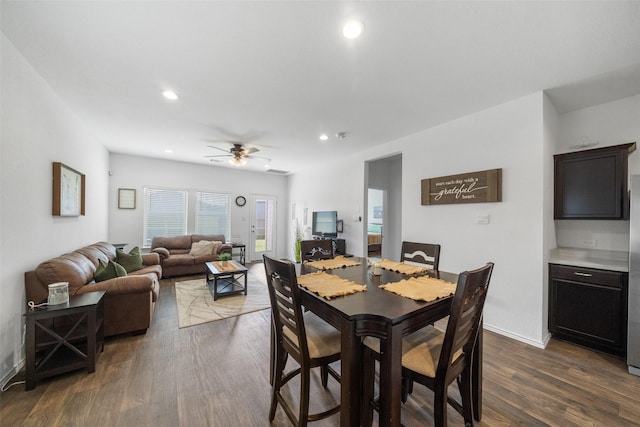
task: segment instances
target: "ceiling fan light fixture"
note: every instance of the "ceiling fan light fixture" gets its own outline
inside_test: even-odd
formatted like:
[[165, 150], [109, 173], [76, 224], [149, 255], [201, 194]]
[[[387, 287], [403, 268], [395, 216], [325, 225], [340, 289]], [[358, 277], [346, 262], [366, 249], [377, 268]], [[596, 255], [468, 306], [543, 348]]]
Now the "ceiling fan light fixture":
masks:
[[246, 164], [246, 160], [244, 158], [240, 157], [234, 157], [230, 159], [229, 158], [229, 163], [230, 163], [235, 166], [238, 167], [242, 166]]

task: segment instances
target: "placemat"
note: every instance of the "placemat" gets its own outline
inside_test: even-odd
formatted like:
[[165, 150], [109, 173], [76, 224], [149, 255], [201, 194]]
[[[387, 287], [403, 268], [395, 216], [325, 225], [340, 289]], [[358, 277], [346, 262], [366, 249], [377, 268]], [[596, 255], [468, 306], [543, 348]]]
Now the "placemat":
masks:
[[352, 281], [324, 272], [314, 272], [298, 277], [298, 284], [308, 290], [317, 294], [325, 299], [329, 300], [335, 297], [349, 295], [357, 292], [366, 291], [366, 286], [358, 284]]
[[345, 258], [344, 256], [337, 256], [336, 258], [309, 262], [306, 265], [317, 269], [324, 270], [336, 269], [346, 267], [356, 266], [361, 264], [361, 263], [352, 259]]
[[403, 274], [409, 275], [427, 272], [427, 271], [431, 270], [427, 267], [422, 267], [402, 262], [397, 262], [386, 259], [384, 259], [378, 262], [381, 268], [388, 270], [397, 272]]
[[395, 294], [415, 300], [428, 302], [453, 295], [456, 289], [456, 284], [429, 277], [414, 277], [400, 281], [379, 286], [380, 287]]

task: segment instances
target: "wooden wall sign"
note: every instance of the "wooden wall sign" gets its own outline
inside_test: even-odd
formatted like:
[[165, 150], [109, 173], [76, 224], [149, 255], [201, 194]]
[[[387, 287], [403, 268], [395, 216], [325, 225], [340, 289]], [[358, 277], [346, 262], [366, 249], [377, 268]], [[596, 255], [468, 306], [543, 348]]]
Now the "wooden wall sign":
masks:
[[421, 180], [421, 205], [427, 205], [454, 204], [471, 203], [501, 202], [502, 169], [487, 170], [434, 178], [426, 179]]

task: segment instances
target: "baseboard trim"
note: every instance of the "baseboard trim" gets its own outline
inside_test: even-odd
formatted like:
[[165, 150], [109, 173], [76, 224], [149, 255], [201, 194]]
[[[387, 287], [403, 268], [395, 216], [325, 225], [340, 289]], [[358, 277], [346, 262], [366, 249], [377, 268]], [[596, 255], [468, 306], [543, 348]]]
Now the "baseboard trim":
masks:
[[482, 327], [487, 330], [498, 334], [542, 349], [546, 348], [550, 338], [550, 334], [548, 332], [542, 341], [538, 341], [532, 340], [526, 337], [492, 326], [485, 323]]

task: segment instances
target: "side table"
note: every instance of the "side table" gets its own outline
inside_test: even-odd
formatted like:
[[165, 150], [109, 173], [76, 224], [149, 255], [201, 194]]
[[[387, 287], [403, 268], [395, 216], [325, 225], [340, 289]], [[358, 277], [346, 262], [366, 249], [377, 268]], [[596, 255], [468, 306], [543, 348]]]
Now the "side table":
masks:
[[232, 243], [231, 245], [233, 249], [239, 249], [239, 253], [233, 253], [232, 251], [232, 256], [237, 255], [240, 263], [245, 266], [246, 260], [246, 245], [242, 243]]
[[69, 303], [41, 307], [27, 310], [24, 315], [26, 319], [26, 367], [25, 390], [30, 390], [34, 389], [38, 380], [69, 371], [86, 368], [89, 373], [95, 372], [96, 354], [98, 346], [102, 352], [104, 348], [104, 290], [69, 297]]

